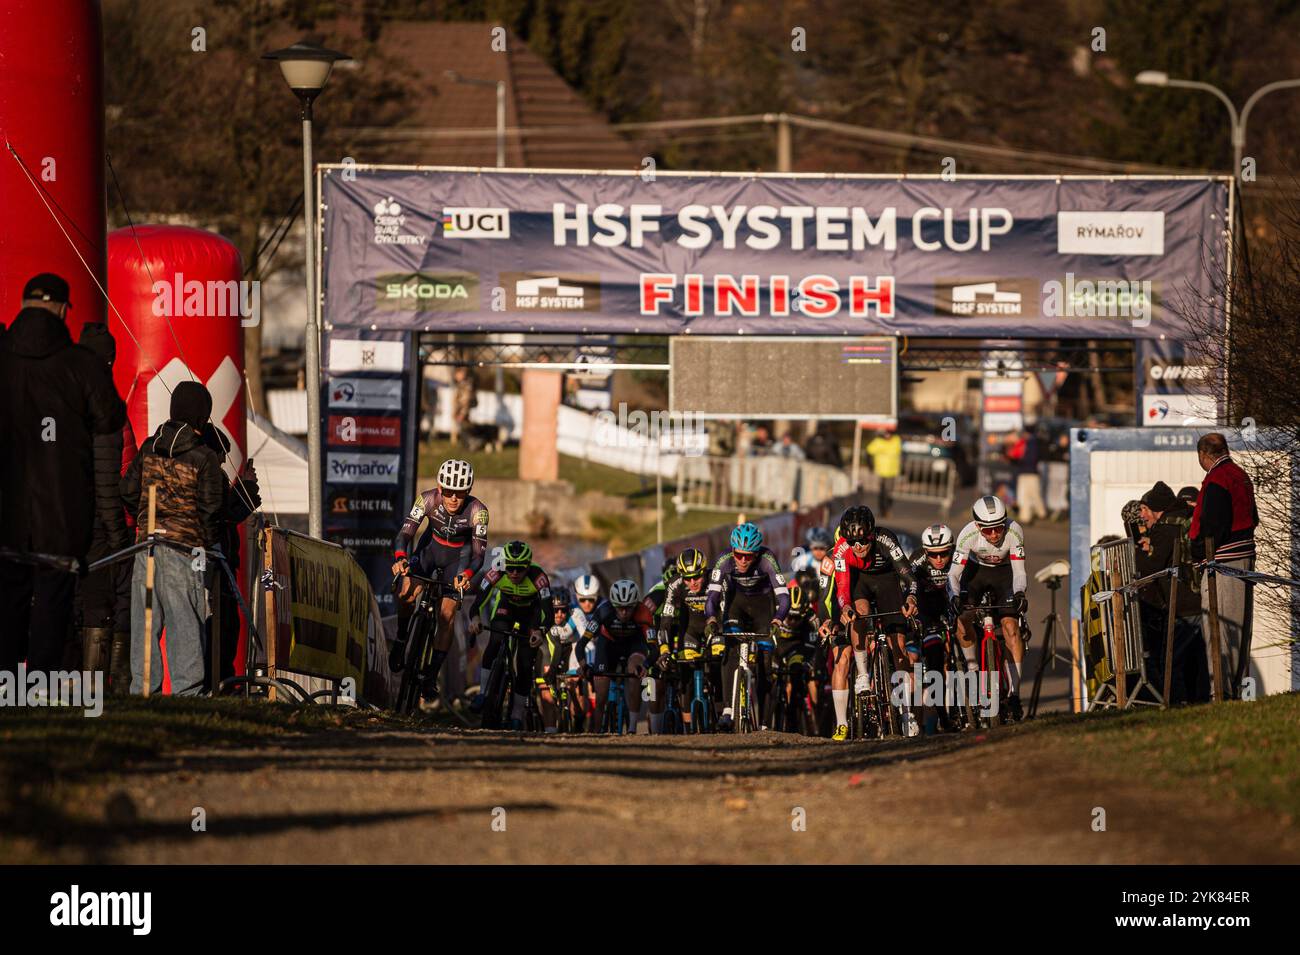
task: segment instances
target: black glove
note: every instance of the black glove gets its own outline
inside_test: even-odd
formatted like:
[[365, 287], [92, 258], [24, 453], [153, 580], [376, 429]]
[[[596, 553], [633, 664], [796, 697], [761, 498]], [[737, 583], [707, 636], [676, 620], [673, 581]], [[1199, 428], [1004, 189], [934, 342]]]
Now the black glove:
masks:
[[1016, 593], [1013, 597], [1013, 602], [1015, 606], [1017, 613], [1022, 615], [1026, 613], [1028, 607], [1027, 596], [1023, 593]]
[[711, 639], [719, 633], [720, 627], [717, 618], [711, 617], [706, 621], [705, 630], [705, 636]]
[[963, 593], [952, 596], [950, 602], [951, 611], [954, 617], [959, 617], [962, 613], [964, 608], [967, 603], [967, 595]]
[[389, 663], [390, 672], [396, 673], [400, 673], [404, 668], [407, 645], [406, 641], [397, 640], [390, 646]]

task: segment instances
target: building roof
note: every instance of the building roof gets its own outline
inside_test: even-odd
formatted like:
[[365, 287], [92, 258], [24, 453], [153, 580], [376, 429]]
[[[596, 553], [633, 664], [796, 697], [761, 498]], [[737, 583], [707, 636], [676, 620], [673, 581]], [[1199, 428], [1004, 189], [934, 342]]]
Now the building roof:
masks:
[[[507, 33], [504, 53], [493, 50], [493, 24], [482, 22], [421, 22], [396, 20], [383, 23], [376, 45], [378, 59], [359, 63], [360, 70], [397, 71], [398, 78], [411, 88], [411, 108], [405, 120], [385, 131], [479, 129], [493, 132], [496, 121], [496, 92], [492, 86], [459, 84], [445, 74], [453, 70], [464, 77], [506, 84], [506, 128], [589, 125], [591, 130], [551, 136], [521, 136], [507, 132], [505, 164], [512, 167], [639, 168], [642, 150], [607, 127], [606, 121], [518, 38]], [[441, 165], [495, 166], [496, 162], [496, 135], [469, 138], [393, 138], [368, 132], [350, 136], [361, 143], [384, 141], [385, 161]], [[359, 40], [361, 27], [359, 19], [334, 20], [325, 35]]]

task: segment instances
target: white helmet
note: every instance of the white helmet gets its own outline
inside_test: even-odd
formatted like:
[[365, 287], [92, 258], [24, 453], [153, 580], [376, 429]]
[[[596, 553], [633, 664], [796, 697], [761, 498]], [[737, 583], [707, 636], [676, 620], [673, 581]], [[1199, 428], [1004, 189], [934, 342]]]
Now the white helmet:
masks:
[[493, 547], [490, 553], [490, 568], [494, 571], [501, 573], [505, 573], [505, 565], [504, 552], [501, 546]]
[[635, 605], [640, 600], [640, 588], [634, 580], [624, 578], [614, 582], [611, 586], [609, 594], [609, 601], [616, 607], [627, 607]]
[[439, 486], [454, 491], [467, 491], [472, 488], [474, 481], [473, 469], [468, 461], [456, 459], [448, 459], [442, 463], [439, 469], [437, 478]]
[[945, 524], [940, 523], [929, 526], [922, 532], [921, 539], [922, 547], [927, 550], [945, 550], [953, 547], [953, 536], [951, 528]]
[[593, 574], [584, 574], [576, 579], [573, 584], [573, 589], [577, 598], [582, 599], [594, 599], [598, 597], [600, 588], [598, 579]]
[[976, 501], [972, 509], [974, 521], [979, 527], [996, 527], [1005, 523], [1007, 515], [1006, 507], [1002, 500], [996, 496], [986, 495]]

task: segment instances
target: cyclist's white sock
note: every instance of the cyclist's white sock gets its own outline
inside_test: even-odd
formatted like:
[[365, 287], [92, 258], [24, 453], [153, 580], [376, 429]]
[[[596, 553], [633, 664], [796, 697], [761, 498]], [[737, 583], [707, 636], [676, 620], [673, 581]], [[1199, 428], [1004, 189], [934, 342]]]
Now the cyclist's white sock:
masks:
[[664, 718], [664, 713], [651, 713], [649, 716], [649, 724], [651, 732], [656, 735], [661, 734]]
[[733, 715], [732, 706], [725, 706], [722, 711], [721, 715], [725, 718], [730, 719]]
[[1022, 676], [1022, 667], [1023, 661], [1017, 661], [1013, 660], [1011, 669], [1012, 677], [1012, 685], [1009, 691], [1014, 694], [1018, 694]]
[[512, 693], [512, 703], [511, 718], [522, 720], [524, 715], [528, 697], [517, 693]]
[[836, 726], [847, 725], [847, 715], [849, 696], [849, 690], [845, 689], [841, 690], [837, 689], [833, 689], [832, 694], [834, 710], [836, 715]]
[[634, 734], [637, 732], [640, 716], [640, 709], [628, 708], [628, 724], [630, 732]]
[[868, 673], [868, 665], [867, 660], [868, 654], [866, 650], [854, 650], [853, 654], [855, 661], [858, 675], [866, 676]]
[[976, 656], [976, 649], [974, 645], [962, 647], [962, 652], [967, 663], [973, 666], [977, 665]]

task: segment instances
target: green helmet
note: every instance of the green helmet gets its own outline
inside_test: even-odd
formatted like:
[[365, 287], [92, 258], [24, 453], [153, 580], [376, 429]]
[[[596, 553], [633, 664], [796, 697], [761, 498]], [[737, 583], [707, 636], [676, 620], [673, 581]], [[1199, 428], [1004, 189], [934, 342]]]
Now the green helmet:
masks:
[[530, 547], [525, 541], [515, 540], [507, 543], [503, 549], [503, 558], [507, 568], [527, 567], [532, 563], [533, 555]]

